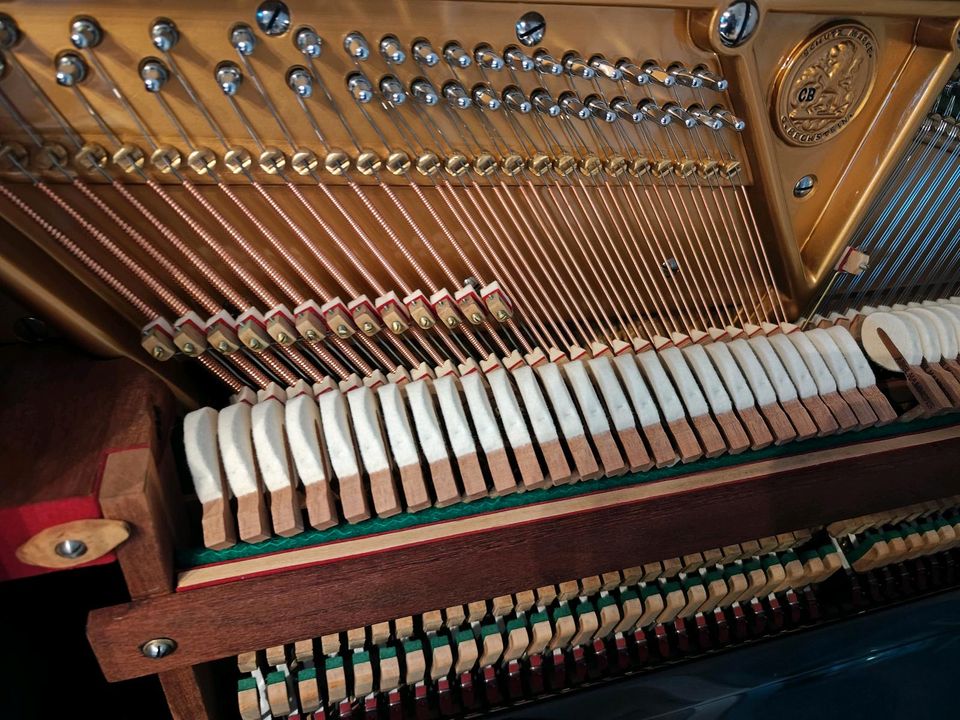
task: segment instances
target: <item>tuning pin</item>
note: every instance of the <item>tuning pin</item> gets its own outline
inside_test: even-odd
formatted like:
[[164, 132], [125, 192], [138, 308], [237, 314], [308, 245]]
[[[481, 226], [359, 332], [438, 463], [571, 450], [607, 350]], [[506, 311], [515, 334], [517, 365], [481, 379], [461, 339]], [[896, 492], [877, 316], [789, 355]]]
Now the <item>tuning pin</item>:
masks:
[[60, 86], [71, 87], [80, 84], [86, 78], [87, 72], [87, 67], [85, 62], [81, 56], [75, 53], [69, 52], [61, 54], [56, 60], [55, 67], [55, 75], [56, 81]]
[[364, 61], [368, 59], [370, 52], [368, 42], [361, 33], [355, 31], [350, 33], [344, 38], [343, 45], [346, 52], [350, 57], [356, 61]]
[[697, 119], [681, 106], [674, 102], [668, 102], [663, 107], [664, 112], [681, 122], [687, 129], [691, 129], [698, 124]]
[[618, 116], [634, 124], [638, 124], [643, 121], [644, 117], [643, 113], [634, 106], [624, 97], [620, 96], [613, 99], [610, 104]]
[[526, 114], [530, 112], [532, 108], [532, 103], [527, 99], [523, 93], [517, 86], [511, 85], [503, 89], [502, 96], [502, 100], [509, 108], [522, 114]]
[[663, 109], [658, 106], [656, 102], [651, 99], [640, 100], [637, 106], [638, 110], [651, 119], [663, 126], [669, 125], [673, 117], [665, 113]]
[[570, 76], [586, 79], [593, 79], [597, 72], [580, 57], [574, 53], [568, 52], [563, 56], [562, 63], [565, 69]]
[[488, 70], [497, 71], [501, 70], [504, 65], [504, 59], [493, 50], [490, 45], [485, 43], [477, 45], [474, 49], [474, 53], [473, 57], [478, 66]]
[[503, 56], [508, 67], [514, 71], [529, 72], [534, 69], [534, 60], [515, 45], [505, 47]]
[[704, 65], [698, 65], [692, 70], [693, 74], [699, 78], [705, 88], [718, 92], [723, 92], [727, 89], [729, 84], [726, 79], [713, 73]]
[[649, 77], [652, 82], [664, 87], [671, 87], [676, 84], [675, 78], [668, 73], [653, 60], [649, 60], [642, 65], [642, 69]]
[[622, 71], [603, 56], [598, 54], [592, 56], [588, 61], [591, 68], [609, 80], [616, 82], [620, 81], [623, 75]]
[[630, 61], [628, 58], [623, 58], [617, 61], [616, 66], [621, 72], [623, 79], [637, 86], [642, 86], [647, 84], [651, 81], [649, 75], [638, 66]]
[[668, 74], [674, 78], [677, 84], [694, 89], [702, 87], [703, 80], [680, 63], [672, 63], [667, 69]]
[[150, 32], [151, 41], [155, 48], [164, 53], [169, 52], [175, 47], [179, 40], [179, 34], [175, 24], [169, 20], [164, 19], [156, 21], [151, 27]]
[[469, 108], [473, 103], [466, 91], [460, 83], [455, 81], [448, 81], [442, 88], [443, 97], [453, 106], [461, 110]]
[[322, 38], [311, 28], [307, 27], [303, 27], [296, 31], [294, 38], [294, 44], [303, 55], [312, 59], [316, 59], [321, 56], [323, 43]]
[[475, 103], [482, 108], [494, 111], [500, 109], [501, 102], [489, 85], [481, 83], [474, 86], [472, 90], [472, 98]]
[[397, 38], [392, 35], [386, 35], [380, 40], [379, 47], [379, 51], [384, 60], [389, 64], [402, 64], [406, 58], [406, 54], [402, 48]]
[[556, 102], [545, 88], [536, 88], [531, 93], [530, 98], [534, 108], [541, 113], [553, 117], [559, 116], [562, 111], [560, 105]]
[[313, 78], [307, 69], [301, 66], [297, 66], [290, 68], [287, 74], [287, 84], [300, 98], [308, 98], [312, 96]]
[[354, 72], [347, 76], [347, 88], [354, 98], [356, 102], [363, 104], [369, 103], [374, 97], [373, 87], [367, 78], [361, 72]]
[[533, 60], [537, 71], [542, 74], [547, 75], [552, 75], [557, 76], [563, 73], [563, 66], [559, 63], [548, 53], [544, 50], [539, 50], [534, 53]]
[[743, 131], [746, 125], [744, 121], [730, 112], [729, 110], [720, 105], [716, 105], [711, 108], [711, 114], [719, 120], [723, 124], [737, 132]]
[[719, 130], [723, 125], [723, 123], [698, 104], [693, 104], [687, 108], [690, 115], [696, 119], [700, 124], [712, 130]]
[[470, 56], [462, 47], [458, 42], [449, 42], [443, 49], [444, 58], [452, 65], [462, 68], [466, 68], [470, 66], [472, 62]]
[[415, 40], [412, 46], [413, 57], [416, 62], [427, 67], [433, 67], [439, 63], [440, 58], [433, 48], [429, 41], [425, 39]]
[[437, 105], [439, 97], [433, 85], [425, 78], [420, 77], [413, 80], [410, 85], [410, 91], [415, 100], [429, 106]]
[[256, 46], [256, 37], [251, 27], [245, 24], [238, 24], [233, 27], [230, 34], [230, 42], [232, 47], [242, 55], [248, 56], [253, 53]]
[[566, 91], [559, 96], [559, 104], [565, 113], [581, 120], [586, 120], [591, 116], [591, 112], [577, 96], [571, 91]]
[[102, 30], [96, 20], [88, 17], [76, 18], [71, 24], [70, 29], [70, 40], [73, 46], [78, 49], [90, 49], [98, 46], [102, 40], [103, 35]]
[[406, 100], [407, 96], [403, 86], [395, 76], [390, 75], [386, 75], [379, 80], [379, 90], [384, 98], [395, 105], [402, 105]]
[[215, 78], [223, 93], [228, 96], [234, 96], [239, 90], [242, 84], [243, 76], [238, 66], [231, 62], [223, 62], [218, 65], [215, 71]]
[[159, 93], [169, 77], [168, 69], [157, 59], [150, 58], [143, 61], [140, 66], [139, 70], [140, 76], [146, 90], [151, 93]]
[[598, 95], [590, 95], [585, 99], [585, 103], [593, 115], [598, 119], [608, 123], [612, 123], [616, 120], [617, 116], [616, 112]]

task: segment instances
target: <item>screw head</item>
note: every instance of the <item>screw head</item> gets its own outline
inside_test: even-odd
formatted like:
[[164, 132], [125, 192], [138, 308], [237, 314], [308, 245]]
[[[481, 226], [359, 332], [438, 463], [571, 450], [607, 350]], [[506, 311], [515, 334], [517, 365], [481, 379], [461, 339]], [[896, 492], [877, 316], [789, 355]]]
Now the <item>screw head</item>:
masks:
[[18, 27], [13, 18], [6, 14], [0, 14], [0, 46], [4, 49], [9, 49], [15, 46], [19, 42], [21, 35]]
[[225, 341], [221, 341], [218, 345], [218, 349], [222, 352], [226, 353], [230, 348], [229, 344]]
[[281, 344], [287, 344], [290, 340], [289, 336], [285, 333], [280, 333], [278, 334], [277, 339]]
[[141, 653], [146, 657], [152, 659], [159, 659], [167, 656], [173, 653], [177, 649], [177, 644], [174, 640], [167, 638], [156, 638], [150, 640], [143, 644], [140, 648]]
[[796, 198], [803, 198], [810, 194], [813, 190], [816, 184], [816, 177], [808, 174], [800, 178], [796, 183], [793, 190], [793, 193]]
[[65, 539], [57, 544], [54, 549], [58, 556], [68, 559], [76, 559], [84, 555], [88, 550], [87, 546], [82, 540], [74, 539]]
[[165, 53], [170, 51], [175, 47], [179, 40], [179, 33], [173, 21], [166, 19], [159, 19], [151, 26], [150, 33], [151, 41], [156, 49]]
[[256, 46], [256, 38], [251, 27], [245, 24], [238, 24], [233, 27], [230, 32], [230, 43], [241, 55], [248, 56], [252, 54]]
[[718, 33], [723, 44], [728, 47], [737, 47], [746, 42], [752, 35], [756, 29], [759, 18], [759, 10], [754, 0], [735, 0], [721, 13], [718, 23]]
[[71, 23], [70, 30], [70, 40], [74, 47], [78, 49], [86, 49], [98, 47], [102, 39], [102, 31], [98, 23], [91, 18], [77, 18]]
[[336, 334], [342, 338], [345, 338], [349, 336], [349, 330], [346, 325], [342, 324], [336, 328]]
[[372, 332], [374, 328], [373, 324], [368, 321], [363, 323], [362, 328], [365, 333], [370, 333]]
[[55, 78], [58, 84], [65, 87], [71, 87], [80, 83], [85, 79], [87, 72], [87, 67], [85, 61], [75, 53], [69, 52], [60, 55], [55, 62], [56, 73]]
[[191, 343], [185, 343], [183, 346], [183, 351], [187, 354], [193, 354], [196, 350], [195, 346]]
[[318, 339], [318, 335], [316, 331], [312, 330], [306, 330], [305, 337], [310, 341], [315, 341]]
[[255, 16], [258, 27], [265, 34], [272, 37], [283, 35], [289, 30], [291, 23], [291, 17], [289, 9], [285, 3], [279, 0], [266, 0], [257, 8]]
[[541, 42], [545, 34], [546, 24], [544, 17], [539, 12], [532, 11], [524, 14], [515, 24], [516, 37], [521, 44], [530, 47], [537, 45]]
[[164, 348], [160, 346], [155, 346], [153, 353], [154, 357], [159, 360], [165, 356], [165, 352]]
[[252, 338], [249, 343], [249, 347], [253, 350], [258, 350], [262, 348], [262, 344], [257, 338]]

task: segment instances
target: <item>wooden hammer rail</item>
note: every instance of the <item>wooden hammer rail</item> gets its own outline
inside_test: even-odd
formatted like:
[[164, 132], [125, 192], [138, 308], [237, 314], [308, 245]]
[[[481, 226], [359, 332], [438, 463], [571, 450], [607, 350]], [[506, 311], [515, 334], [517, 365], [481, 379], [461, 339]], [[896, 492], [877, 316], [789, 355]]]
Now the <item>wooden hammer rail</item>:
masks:
[[[538, 504], [528, 518], [487, 514], [483, 527], [462, 528], [454, 521], [418, 529], [423, 534], [398, 544], [390, 535], [380, 544], [359, 548], [346, 541], [329, 557], [290, 564], [284, 554], [273, 555], [276, 563], [245, 570], [239, 560], [211, 585], [187, 591], [189, 574], [180, 578], [180, 590], [92, 612], [87, 634], [108, 680], [115, 681], [192, 666], [247, 651], [385, 621], [390, 618], [511, 592], [518, 587], [534, 587], [744, 541], [955, 494], [958, 488], [955, 472], [960, 455], [960, 426], [953, 425], [690, 475], [576, 498], [576, 507], [559, 502]], [[146, 657], [141, 648], [155, 638], [172, 640], [174, 650], [158, 658]]]

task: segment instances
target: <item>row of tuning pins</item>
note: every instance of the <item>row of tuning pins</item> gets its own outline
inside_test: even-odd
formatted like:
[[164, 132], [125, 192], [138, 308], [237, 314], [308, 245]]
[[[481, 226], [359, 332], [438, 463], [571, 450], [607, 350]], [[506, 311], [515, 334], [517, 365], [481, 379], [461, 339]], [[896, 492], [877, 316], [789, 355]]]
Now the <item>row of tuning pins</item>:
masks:
[[[746, 124], [721, 104], [708, 108], [697, 102], [685, 107], [675, 100], [659, 104], [652, 98], [643, 98], [635, 104], [625, 97], [626, 86], [673, 88], [681, 87], [723, 93], [729, 82], [702, 65], [689, 68], [677, 61], [664, 68], [653, 59], [638, 65], [626, 57], [613, 62], [598, 53], [586, 60], [573, 52], [566, 53], [558, 60], [542, 48], [529, 55], [517, 45], [508, 45], [500, 54], [488, 43], [479, 43], [470, 54], [459, 42], [448, 42], [438, 53], [427, 39], [417, 39], [411, 44], [410, 55], [420, 68], [434, 68], [444, 61], [455, 71], [477, 66], [484, 80], [467, 89], [459, 79], [446, 80], [439, 90], [425, 77], [414, 78], [405, 84], [393, 74], [384, 75], [374, 85], [360, 69], [347, 75], [347, 88], [356, 102], [366, 104], [373, 100], [378, 92], [393, 105], [401, 105], [410, 97], [426, 105], [437, 105], [442, 99], [461, 111], [474, 105], [493, 112], [504, 106], [523, 115], [535, 110], [551, 117], [564, 115], [582, 120], [594, 118], [610, 124], [619, 119], [636, 124], [648, 119], [664, 127], [675, 120], [690, 129], [700, 126], [715, 130], [727, 127], [740, 132]], [[543, 86], [526, 93], [519, 87], [518, 74], [532, 72], [543, 78], [554, 77], [597, 82], [601, 79], [617, 84], [625, 93], [608, 101], [599, 93], [588, 94], [582, 100], [573, 89], [562, 91], [556, 98]], [[386, 35], [378, 43], [379, 54], [388, 66], [404, 64], [409, 57], [400, 41], [394, 35]], [[360, 32], [351, 32], [343, 39], [344, 50], [358, 65], [371, 57], [370, 45]], [[303, 53], [318, 58], [323, 43], [313, 30], [302, 28], [294, 40]], [[288, 84], [302, 96], [312, 93], [312, 77], [304, 68], [293, 68], [288, 74]], [[498, 92], [489, 83], [487, 73], [506, 71], [514, 81]]]

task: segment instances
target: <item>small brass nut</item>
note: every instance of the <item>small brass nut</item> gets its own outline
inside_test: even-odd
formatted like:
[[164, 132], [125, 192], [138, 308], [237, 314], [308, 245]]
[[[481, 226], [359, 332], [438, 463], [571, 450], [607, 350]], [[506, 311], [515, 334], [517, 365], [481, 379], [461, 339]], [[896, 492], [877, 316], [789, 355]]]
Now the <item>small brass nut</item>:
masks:
[[66, 148], [62, 144], [54, 142], [44, 142], [42, 146], [37, 153], [34, 161], [34, 165], [38, 170], [43, 171], [50, 170], [58, 167], [65, 168], [69, 160], [69, 154]]
[[269, 174], [278, 174], [286, 165], [286, 156], [279, 148], [273, 147], [267, 147], [260, 155], [258, 161], [260, 166], [263, 171]]
[[151, 155], [150, 161], [153, 166], [161, 172], [167, 174], [180, 167], [182, 159], [180, 152], [175, 148], [168, 145], [158, 147]]
[[589, 177], [596, 175], [603, 169], [603, 163], [596, 155], [588, 155], [579, 163], [579, 169], [582, 175]]
[[552, 162], [550, 157], [544, 154], [539, 153], [532, 156], [528, 162], [528, 167], [531, 173], [536, 176], [541, 176], [548, 172], [552, 169]]
[[83, 145], [79, 151], [74, 155], [74, 161], [78, 167], [88, 172], [92, 172], [100, 168], [105, 168], [109, 161], [109, 155], [103, 147], [94, 143], [88, 143]]
[[380, 170], [382, 163], [381, 158], [374, 152], [370, 150], [364, 150], [358, 157], [356, 163], [357, 170], [364, 175], [372, 175]]
[[129, 143], [120, 147], [113, 155], [113, 162], [127, 173], [131, 173], [143, 167], [145, 160], [144, 152], [137, 146]]
[[334, 149], [327, 154], [324, 160], [324, 167], [330, 174], [338, 176], [343, 174], [349, 170], [351, 166], [351, 161], [349, 156], [343, 151], [338, 149]]
[[608, 175], [612, 177], [618, 177], [624, 174], [628, 169], [628, 161], [623, 156], [617, 155], [612, 155], [605, 163], [605, 170]]
[[469, 161], [465, 155], [457, 153], [448, 157], [445, 162], [444, 166], [447, 173], [454, 177], [460, 176], [469, 170], [470, 166]]
[[519, 155], [511, 154], [504, 157], [501, 161], [501, 167], [504, 173], [510, 176], [515, 176], [524, 170], [525, 166], [524, 159]]
[[224, 154], [224, 164], [231, 173], [238, 174], [249, 169], [252, 164], [252, 156], [248, 151], [240, 147], [232, 147]]
[[409, 169], [411, 165], [411, 160], [408, 154], [402, 151], [393, 151], [388, 156], [385, 163], [386, 168], [391, 174], [399, 176], [405, 174]]
[[438, 154], [428, 151], [421, 154], [417, 159], [416, 167], [418, 172], [425, 176], [432, 176], [438, 173], [443, 166]]
[[570, 175], [577, 167], [577, 163], [574, 157], [568, 154], [564, 154], [559, 156], [555, 159], [554, 166], [555, 171], [561, 176], [565, 177]]
[[497, 162], [494, 156], [488, 153], [482, 153], [474, 159], [474, 169], [477, 174], [483, 176], [489, 175], [495, 171], [497, 167]]
[[674, 169], [674, 161], [666, 159], [661, 159], [654, 164], [651, 171], [653, 175], [659, 178], [670, 174]]
[[631, 161], [629, 169], [630, 174], [636, 177], [640, 177], [650, 172], [652, 168], [652, 164], [648, 158], [642, 157], [638, 157]]
[[201, 147], [191, 151], [187, 158], [187, 164], [193, 171], [199, 175], [203, 175], [216, 168], [217, 157], [211, 149], [205, 147]]
[[304, 149], [300, 149], [295, 152], [291, 159], [291, 166], [299, 175], [308, 175], [315, 171], [319, 166], [319, 159], [316, 154], [312, 151]]

